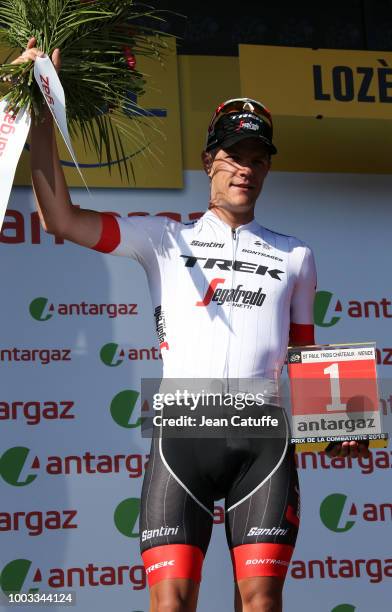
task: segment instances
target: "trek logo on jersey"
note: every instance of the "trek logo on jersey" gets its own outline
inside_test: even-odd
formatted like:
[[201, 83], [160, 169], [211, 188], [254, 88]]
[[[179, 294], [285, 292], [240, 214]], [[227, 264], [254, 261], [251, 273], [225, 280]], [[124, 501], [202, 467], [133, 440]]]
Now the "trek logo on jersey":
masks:
[[124, 315], [138, 315], [137, 304], [99, 304], [82, 302], [73, 304], [60, 303], [56, 305], [52, 303], [45, 297], [38, 297], [33, 300], [29, 306], [30, 315], [36, 320], [41, 322], [50, 320], [54, 315], [67, 316], [106, 316], [109, 318], [115, 318]]
[[383, 503], [379, 504], [371, 503], [364, 503], [362, 507], [357, 503], [347, 503], [348, 499], [346, 495], [336, 493], [326, 497], [321, 504], [320, 509], [320, 517], [324, 525], [329, 529], [337, 533], [345, 532], [351, 529], [359, 519], [368, 522], [379, 522], [383, 523], [388, 522], [392, 522], [392, 503]]
[[204, 247], [219, 248], [223, 248], [225, 244], [226, 243], [221, 243], [210, 241], [212, 242], [204, 242], [196, 240], [192, 240], [190, 244], [193, 246]]
[[246, 536], [261, 536], [265, 535], [272, 536], [284, 536], [288, 533], [288, 529], [279, 528], [274, 526], [275, 527], [269, 528], [251, 527]]
[[171, 566], [172, 568], [175, 564], [175, 560], [173, 559], [171, 560], [167, 560], [156, 563], [150, 566], [146, 569], [146, 574], [148, 574], [154, 571], [163, 567]]
[[242, 307], [250, 309], [254, 306], [261, 307], [263, 304], [266, 296], [261, 287], [256, 291], [247, 291], [240, 288], [244, 286], [240, 284], [234, 289], [227, 289], [219, 288], [218, 285], [224, 283], [226, 279], [216, 278], [211, 280], [203, 300], [196, 302], [196, 306], [206, 307], [212, 302], [215, 302], [219, 305], [231, 304], [233, 306], [238, 307]]
[[232, 270], [240, 272], [244, 272], [261, 275], [267, 274], [272, 278], [281, 281], [280, 275], [284, 274], [284, 271], [277, 269], [270, 269], [266, 266], [249, 262], [227, 260], [223, 259], [198, 257], [187, 255], [181, 255], [181, 257], [186, 258], [185, 267], [194, 267], [198, 261], [205, 261], [202, 269], [214, 269], [215, 267], [222, 271], [228, 271]]

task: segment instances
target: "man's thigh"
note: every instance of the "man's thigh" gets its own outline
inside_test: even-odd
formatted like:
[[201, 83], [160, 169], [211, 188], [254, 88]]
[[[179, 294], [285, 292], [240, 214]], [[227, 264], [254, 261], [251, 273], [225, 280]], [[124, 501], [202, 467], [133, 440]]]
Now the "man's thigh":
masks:
[[[182, 482], [176, 473], [176, 463], [168, 464], [162, 451], [159, 439], [153, 439], [150, 457], [143, 483], [141, 502], [140, 525], [140, 544], [143, 561], [145, 565], [149, 586], [153, 587], [163, 580], [185, 579], [200, 583], [202, 565], [209, 542], [213, 523], [213, 499], [204, 499], [204, 504], [192, 494], [192, 480], [198, 478], [197, 470], [189, 472], [189, 482]], [[193, 457], [184, 457], [182, 452], [178, 457], [178, 461], [195, 462]]]

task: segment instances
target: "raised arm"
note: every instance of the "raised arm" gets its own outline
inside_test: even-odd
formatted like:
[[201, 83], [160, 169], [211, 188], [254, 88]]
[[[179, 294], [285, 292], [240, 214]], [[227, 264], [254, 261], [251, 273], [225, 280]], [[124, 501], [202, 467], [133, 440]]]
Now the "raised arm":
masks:
[[[42, 226], [46, 232], [53, 234], [87, 247], [93, 247], [100, 241], [102, 226], [102, 216], [100, 212], [84, 209], [80, 209], [72, 204], [69, 192], [59, 158], [55, 136], [53, 120], [48, 108], [45, 113], [44, 121], [36, 125], [32, 121], [31, 134], [31, 170], [32, 182], [36, 203]], [[36, 42], [35, 38], [30, 38], [26, 51], [14, 62], [20, 63], [29, 60], [35, 61], [37, 57], [42, 56], [42, 52], [34, 46]], [[60, 51], [56, 49], [51, 59], [57, 71], [60, 71]]]

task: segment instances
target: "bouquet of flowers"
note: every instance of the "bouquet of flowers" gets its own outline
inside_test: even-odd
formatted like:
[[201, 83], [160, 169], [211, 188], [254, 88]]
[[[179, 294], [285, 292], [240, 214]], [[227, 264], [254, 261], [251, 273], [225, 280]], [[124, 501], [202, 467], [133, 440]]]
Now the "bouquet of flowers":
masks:
[[[33, 76], [33, 61], [22, 64], [11, 64], [10, 59], [15, 52], [24, 49], [30, 37], [36, 37], [36, 45], [50, 57], [56, 48], [61, 48], [62, 64], [60, 76], [66, 97], [68, 126], [71, 136], [82, 134], [85, 147], [96, 152], [100, 161], [105, 156], [110, 165], [114, 155], [120, 160], [129, 179], [131, 151], [139, 147], [144, 138], [143, 125], [146, 113], [134, 101], [144, 92], [147, 84], [146, 76], [137, 69], [136, 60], [138, 56], [152, 57], [163, 63], [169, 34], [158, 31], [159, 24], [164, 23], [162, 12], [131, 0], [0, 0], [0, 45], [12, 51], [0, 67], [0, 100], [6, 100], [10, 110], [15, 114], [25, 107], [32, 113], [35, 121], [39, 121], [46, 103]], [[125, 121], [125, 115], [132, 115], [132, 121]]]

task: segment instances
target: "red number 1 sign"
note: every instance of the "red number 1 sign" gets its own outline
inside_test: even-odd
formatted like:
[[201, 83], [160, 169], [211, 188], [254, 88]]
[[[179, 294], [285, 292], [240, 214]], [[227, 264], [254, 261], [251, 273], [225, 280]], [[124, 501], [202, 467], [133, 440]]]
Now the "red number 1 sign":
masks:
[[350, 345], [333, 345], [290, 348], [288, 354], [288, 371], [290, 380], [292, 419], [292, 433], [294, 438], [328, 442], [338, 439], [380, 438], [381, 428], [374, 343]]

